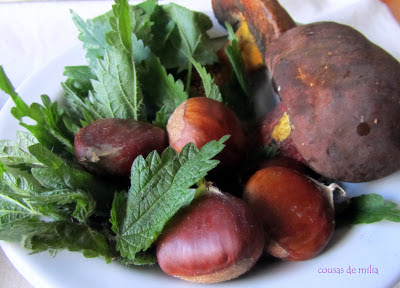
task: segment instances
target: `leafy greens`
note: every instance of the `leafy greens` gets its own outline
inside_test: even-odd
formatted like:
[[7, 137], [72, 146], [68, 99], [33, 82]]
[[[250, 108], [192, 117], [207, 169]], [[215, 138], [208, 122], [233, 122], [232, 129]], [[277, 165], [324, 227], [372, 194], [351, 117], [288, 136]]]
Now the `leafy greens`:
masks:
[[[109, 182], [83, 170], [74, 157], [73, 138], [80, 128], [98, 119], [107, 118], [130, 118], [151, 122], [164, 128], [174, 109], [191, 96], [189, 89], [183, 83], [190, 84], [193, 65], [204, 80], [206, 96], [222, 101], [218, 88], [203, 65], [214, 63], [217, 58], [214, 50], [209, 47], [209, 38], [206, 32], [212, 25], [207, 16], [173, 4], [159, 6], [156, 1], [150, 0], [131, 7], [127, 1], [116, 0], [111, 11], [85, 22], [75, 12], [71, 11], [86, 53], [87, 65], [67, 66], [64, 73], [67, 78], [63, 83], [65, 106], [60, 106], [46, 95], [41, 95], [42, 104], [26, 104], [17, 93], [1, 67], [0, 72], [0, 88], [11, 96], [16, 105], [12, 110], [12, 114], [28, 132], [18, 131], [16, 140], [0, 140], [0, 239], [8, 241], [21, 241], [23, 246], [35, 253], [48, 250], [54, 256], [59, 250], [80, 251], [87, 257], [103, 257], [108, 261], [115, 258], [126, 264], [142, 264], [154, 262], [154, 256], [147, 250], [160, 234], [165, 224], [183, 207], [189, 204], [196, 194], [196, 183], [219, 163], [211, 159], [223, 149], [227, 137], [209, 143], [199, 150], [191, 143], [179, 154], [170, 147], [159, 156], [155, 151], [145, 158], [139, 156], [133, 164], [130, 186]], [[159, 29], [165, 21], [171, 30], [161, 46]]]

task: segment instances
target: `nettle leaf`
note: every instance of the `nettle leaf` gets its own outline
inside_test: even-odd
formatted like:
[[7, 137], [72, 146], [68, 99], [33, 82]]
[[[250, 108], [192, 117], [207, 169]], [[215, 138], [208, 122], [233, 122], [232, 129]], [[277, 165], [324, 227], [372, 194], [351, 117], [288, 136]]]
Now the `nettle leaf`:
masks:
[[32, 251], [32, 253], [39, 253], [47, 250], [55, 252], [66, 249], [70, 251], [81, 252], [86, 258], [103, 257], [109, 262], [111, 261], [111, 253], [104, 235], [94, 230], [85, 224], [62, 221], [57, 221], [55, 222], [41, 222], [30, 225], [29, 233], [23, 238], [23, 246], [24, 248]]
[[196, 189], [190, 188], [199, 181], [212, 169], [216, 167], [219, 161], [211, 159], [222, 150], [228, 137], [224, 137], [218, 141], [212, 141], [202, 147], [200, 151], [191, 143], [185, 146], [179, 155], [174, 149], [168, 147], [160, 156], [155, 152], [149, 154], [146, 159], [140, 156], [133, 162], [131, 177], [131, 186], [129, 190], [124, 217], [114, 217], [112, 222], [118, 232], [117, 248], [123, 257], [133, 260], [140, 251], [146, 251], [157, 238], [167, 221], [181, 208], [187, 205], [194, 199]]
[[73, 89], [79, 96], [83, 98], [87, 96], [88, 91], [92, 90], [91, 79], [95, 79], [96, 76], [93, 74], [89, 66], [85, 65], [79, 66], [65, 66], [63, 75], [68, 77], [66, 82], [71, 89]]
[[193, 58], [189, 57], [190, 60], [192, 64], [196, 69], [202, 80], [205, 92], [205, 97], [210, 98], [220, 102], [223, 102], [222, 96], [219, 88], [212, 77], [207, 71], [205, 67], [204, 67]]
[[[81, 222], [85, 222], [93, 213], [96, 206], [94, 199], [88, 194], [81, 190], [61, 189], [57, 190], [44, 191], [36, 196], [26, 198], [35, 206], [37, 206], [39, 211], [44, 215], [49, 216], [53, 216], [54, 219], [70, 219], [71, 216]], [[66, 204], [74, 204], [71, 206]]]
[[55, 219], [70, 219], [71, 217], [83, 222], [93, 213], [95, 206], [95, 202], [92, 197], [83, 191], [68, 189], [58, 189], [48, 190], [31, 181], [31, 180], [21, 176], [16, 177], [9, 173], [3, 173], [0, 185], [2, 189], [0, 193], [3, 216], [5, 216], [4, 221], [0, 221], [1, 225], [0, 229], [5, 227], [12, 226], [15, 222], [25, 218], [33, 218], [39, 216], [49, 216]]
[[[90, 123], [96, 120], [104, 118], [103, 116], [97, 111], [93, 105], [89, 100], [89, 98], [81, 98], [71, 87], [66, 81], [65, 83], [61, 83], [65, 93], [64, 98], [66, 101], [66, 105], [68, 105], [68, 112], [76, 119], [81, 119], [79, 120], [85, 119], [86, 123]], [[87, 91], [88, 95], [92, 95], [91, 90]], [[72, 122], [73, 126], [75, 122]]]
[[350, 224], [365, 224], [377, 222], [385, 219], [389, 221], [400, 222], [400, 210], [397, 206], [397, 204], [386, 200], [380, 195], [376, 194], [368, 194], [364, 195], [361, 195], [350, 199], [350, 203], [345, 214], [345, 221]]
[[175, 109], [172, 109], [172, 107], [170, 105], [166, 104], [157, 111], [155, 121], [154, 119], [153, 124], [162, 128], [165, 129], [167, 125], [169, 119]]
[[152, 15], [156, 10], [158, 6], [158, 0], [147, 0], [136, 5], [130, 6], [131, 10], [130, 18], [135, 20], [133, 22], [131, 19], [131, 27], [133, 32], [138, 38], [142, 40], [147, 44], [153, 41], [153, 37], [152, 28], [154, 24], [152, 20]]
[[113, 10], [92, 20], [84, 21], [74, 13], [74, 18], [79, 30], [81, 31], [80, 38], [84, 43], [90, 68], [95, 74], [91, 81], [94, 91], [88, 90], [88, 99], [82, 99], [77, 90], [70, 86], [77, 83], [72, 80], [63, 84], [67, 94], [67, 98], [75, 110], [82, 110], [80, 117], [88, 123], [100, 118], [131, 118], [145, 120], [146, 116], [144, 112], [143, 97], [137, 79], [135, 63], [136, 54], [132, 50], [132, 31], [147, 41], [152, 39], [150, 14], [157, 4], [154, 0], [134, 6], [129, 6], [127, 1], [116, 1]]
[[41, 163], [33, 156], [28, 152], [28, 147], [37, 143], [38, 143], [37, 139], [30, 133], [21, 131], [16, 132], [17, 141], [7, 140], [0, 140], [0, 160], [8, 166], [15, 167], [22, 169], [26, 169], [37, 166], [41, 166]]
[[98, 206], [107, 205], [113, 193], [116, 189], [113, 184], [100, 180], [90, 173], [79, 169], [72, 166], [67, 162], [61, 159], [55, 154], [39, 143], [29, 147], [29, 152], [46, 167], [36, 167], [31, 170], [32, 174], [39, 183], [48, 190], [55, 190], [64, 189], [76, 191], [84, 191], [92, 196], [87, 195], [87, 199], [89, 200], [93, 197], [96, 201]]
[[115, 0], [115, 5], [113, 5], [113, 11], [115, 17], [110, 17], [110, 23], [114, 32], [109, 33], [105, 36], [108, 37], [109, 43], [111, 38], [114, 46], [121, 44], [124, 46], [128, 53], [131, 53], [132, 48], [131, 33], [131, 27], [130, 10], [128, 1], [120, 0]]
[[107, 48], [104, 60], [99, 60], [98, 65], [95, 71], [99, 80], [93, 80], [92, 83], [95, 92], [90, 99], [98, 114], [102, 115], [103, 118], [118, 118], [129, 119], [127, 118], [139, 119], [143, 118], [139, 111], [142, 104], [142, 95], [137, 83], [136, 72], [131, 56], [121, 51]]
[[139, 80], [142, 86], [146, 108], [148, 114], [150, 119], [155, 119], [154, 124], [163, 128], [165, 128], [169, 117], [178, 106], [188, 98], [187, 94], [184, 90], [184, 86], [181, 80], [175, 81], [174, 77], [166, 71], [159, 58], [153, 54], [149, 47], [145, 46], [142, 40], [138, 40], [134, 34], [132, 38], [135, 63], [137, 63]]
[[170, 3], [159, 7], [153, 14], [152, 19], [154, 23], [152, 29], [155, 41], [150, 46], [156, 55], [160, 58], [162, 63], [167, 69], [176, 68], [181, 71], [189, 68], [190, 63], [186, 55], [191, 55], [197, 61], [203, 65], [213, 64], [218, 60], [215, 51], [208, 45], [210, 39], [206, 32], [212, 27], [212, 23], [208, 16], [202, 13], [190, 10], [174, 3]]
[[105, 38], [105, 34], [112, 30], [109, 21], [109, 14], [107, 13], [100, 17], [90, 20], [84, 21], [78, 14], [71, 10], [72, 18], [74, 22], [80, 33], [78, 37], [83, 43], [83, 47], [86, 51], [86, 58], [88, 62], [90, 67], [95, 67], [98, 59], [103, 57], [104, 51], [108, 46]]
[[38, 220], [38, 217], [42, 215], [34, 208], [32, 206], [30, 202], [25, 200], [24, 197], [29, 196], [32, 189], [32, 186], [22, 176], [16, 177], [9, 173], [2, 173], [2, 178], [0, 182], [0, 230], [9, 229], [23, 220], [32, 219]]
[[[33, 134], [37, 140], [50, 149], [61, 151], [65, 150], [73, 154], [73, 135], [64, 124], [63, 118], [66, 117], [64, 110], [59, 107], [58, 106], [57, 102], [51, 102], [48, 96], [42, 94], [41, 98], [43, 106], [37, 103], [32, 103], [29, 107], [16, 92], [1, 66], [0, 67], [0, 89], [2, 90], [10, 96], [16, 105], [16, 106], [11, 109], [11, 113], [16, 119], [20, 121], [20, 125], [24, 127]], [[24, 117], [32, 118], [37, 124], [31, 125], [24, 122]]]
[[[80, 33], [78, 37], [83, 43], [83, 47], [86, 51], [86, 57], [90, 67], [95, 67], [97, 64], [97, 59], [103, 59], [106, 49], [110, 46], [106, 39], [107, 32], [113, 31], [110, 23], [110, 19], [115, 16], [115, 11], [111, 10], [106, 13], [95, 18], [85, 21], [77, 14], [73, 10], [71, 12], [74, 22]], [[129, 7], [129, 14], [131, 31], [137, 35], [141, 39], [145, 41], [151, 41], [152, 37], [151, 28], [153, 24], [150, 18], [154, 10], [157, 5], [157, 1], [150, 0]], [[117, 4], [119, 5], [120, 0]]]
[[28, 105], [23, 101], [15, 91], [15, 90], [12, 84], [8, 78], [2, 66], [0, 64], [0, 89], [10, 96], [12, 98], [16, 105], [18, 109], [14, 109], [14, 117], [15, 117], [20, 120], [23, 117], [30, 113], [30, 109]]
[[85, 171], [72, 167], [66, 162], [61, 159], [55, 154], [39, 143], [29, 147], [29, 152], [44, 165], [47, 166], [42, 168], [33, 168], [32, 173], [43, 187], [57, 189], [64, 188], [79, 189], [86, 190], [88, 186], [92, 185], [94, 180], [93, 175]]
[[129, 7], [127, 3], [118, 1], [113, 7], [115, 17], [110, 17], [110, 23], [113, 30], [106, 35], [107, 43], [112, 46], [105, 49], [104, 60], [99, 59], [96, 67], [94, 71], [99, 81], [92, 80], [92, 84], [95, 92], [90, 99], [90, 100], [96, 108], [97, 112], [105, 118], [132, 118], [137, 120], [146, 118], [143, 108], [143, 97], [137, 79], [136, 70], [132, 48], [132, 39], [130, 30]]

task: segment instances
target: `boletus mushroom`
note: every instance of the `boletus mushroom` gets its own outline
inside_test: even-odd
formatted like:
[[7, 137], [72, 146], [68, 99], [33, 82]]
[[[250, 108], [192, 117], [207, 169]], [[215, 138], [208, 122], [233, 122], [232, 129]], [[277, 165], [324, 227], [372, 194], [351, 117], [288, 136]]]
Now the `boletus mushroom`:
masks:
[[370, 41], [358, 31], [348, 26], [332, 22], [320, 22], [297, 26], [288, 13], [274, 0], [213, 0], [214, 13], [220, 22], [228, 21], [236, 27], [245, 19], [258, 47], [262, 54], [267, 68], [274, 80], [281, 102], [273, 113], [278, 116], [276, 125], [272, 125], [271, 115], [267, 115], [262, 126], [262, 144], [282, 147], [281, 153], [292, 156], [292, 154], [321, 175], [333, 179], [350, 182], [363, 182], [382, 178], [400, 169], [400, 63], [386, 51]]

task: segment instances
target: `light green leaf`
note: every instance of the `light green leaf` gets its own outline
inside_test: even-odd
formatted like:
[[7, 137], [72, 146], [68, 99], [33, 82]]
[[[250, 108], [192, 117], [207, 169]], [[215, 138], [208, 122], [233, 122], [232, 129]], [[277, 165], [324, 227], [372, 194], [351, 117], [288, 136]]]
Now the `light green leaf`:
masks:
[[154, 118], [154, 114], [156, 114], [155, 124], [165, 129], [169, 117], [178, 106], [188, 98], [187, 94], [184, 90], [184, 86], [181, 80], [175, 81], [174, 77], [166, 71], [166, 70], [162, 65], [159, 58], [155, 56], [149, 48], [145, 46], [141, 40], [138, 40], [134, 35], [133, 40], [133, 45], [135, 53], [135, 62], [137, 63], [139, 80], [142, 86], [146, 108], [150, 119]]
[[104, 54], [104, 50], [108, 47], [105, 36], [111, 29], [109, 21], [109, 13], [105, 14], [101, 17], [98, 17], [92, 20], [88, 20], [85, 22], [78, 14], [71, 10], [72, 18], [74, 22], [80, 33], [78, 37], [83, 43], [83, 47], [86, 51], [86, 58], [88, 62], [90, 67], [96, 67], [97, 59], [102, 58]]
[[113, 184], [98, 179], [93, 175], [86, 171], [81, 170], [74, 167], [60, 158], [41, 144], [36, 144], [29, 147], [29, 152], [46, 167], [36, 168], [32, 168], [32, 174], [41, 185], [48, 190], [68, 189], [75, 191], [80, 190], [88, 193], [97, 201], [97, 205], [103, 208], [110, 203], [110, 199], [117, 188]]
[[111, 48], [106, 50], [104, 60], [99, 60], [98, 65], [95, 71], [99, 81], [93, 79], [92, 83], [95, 92], [90, 99], [98, 114], [102, 115], [103, 118], [142, 119], [143, 117], [140, 110], [142, 107], [142, 95], [137, 82], [135, 65], [131, 56], [120, 50]]
[[[78, 95], [72, 88], [70, 83], [65, 82], [61, 84], [65, 92], [64, 98], [68, 107], [68, 112], [76, 119], [85, 120], [87, 124], [99, 119], [101, 119], [104, 117], [98, 112], [97, 112], [93, 104], [89, 100], [89, 98], [83, 98]], [[91, 95], [91, 90], [87, 91], [88, 96]], [[73, 120], [72, 123], [76, 123]], [[80, 127], [79, 125], [78, 123], [78, 127]]]
[[104, 60], [99, 59], [94, 71], [99, 81], [92, 80], [92, 84], [95, 92], [90, 99], [99, 114], [106, 118], [121, 118], [125, 119], [132, 118], [137, 120], [146, 118], [143, 108], [143, 97], [137, 79], [136, 70], [132, 48], [132, 40], [131, 33], [127, 33], [129, 29], [129, 7], [126, 1], [117, 1], [117, 4], [113, 6], [115, 17], [110, 17], [110, 23], [113, 30], [106, 35], [107, 43], [112, 46], [105, 49]]
[[15, 177], [9, 173], [2, 173], [2, 177], [0, 183], [0, 230], [6, 229], [12, 227], [23, 220], [32, 219], [37, 219], [37, 217], [41, 215], [38, 211], [33, 208], [29, 202], [24, 200], [22, 197], [29, 196], [32, 188], [30, 184], [22, 177]]
[[380, 195], [376, 194], [368, 194], [364, 195], [361, 195], [350, 199], [350, 204], [347, 210], [346, 215], [346, 222], [353, 224], [360, 224], [365, 223], [365, 224], [377, 222], [385, 219], [391, 221], [396, 222], [400, 222], [400, 210], [397, 206], [397, 204], [386, 200]]
[[[63, 117], [66, 117], [63, 109], [59, 108], [56, 102], [51, 103], [48, 96], [44, 95], [41, 98], [44, 105], [43, 106], [37, 103], [33, 103], [29, 107], [16, 92], [1, 66], [0, 67], [0, 89], [2, 90], [10, 96], [16, 105], [16, 106], [11, 109], [11, 113], [16, 119], [20, 121], [20, 125], [24, 127], [33, 134], [36, 139], [50, 149], [57, 151], [66, 150], [70, 153], [73, 153], [73, 134], [64, 125]], [[33, 125], [27, 124], [24, 120], [25, 117], [30, 118], [37, 123]]]
[[66, 221], [58, 221], [56, 222], [45, 222], [33, 223], [23, 240], [23, 246], [24, 248], [32, 251], [32, 253], [39, 253], [47, 250], [57, 252], [65, 249], [70, 251], [81, 252], [86, 258], [103, 257], [109, 262], [111, 261], [111, 253], [104, 235], [96, 231], [84, 224], [80, 224]]
[[190, 10], [174, 3], [170, 3], [159, 7], [153, 14], [152, 20], [155, 22], [152, 28], [155, 40], [150, 46], [153, 52], [160, 58], [162, 63], [167, 69], [176, 68], [180, 71], [188, 69], [190, 63], [185, 55], [192, 55], [194, 59], [203, 65], [213, 64], [218, 60], [215, 51], [208, 45], [210, 41], [209, 37], [206, 32], [212, 27], [212, 22], [208, 16], [202, 13]]
[[21, 176], [16, 177], [9, 173], [3, 173], [0, 185], [1, 190], [0, 195], [0, 205], [2, 208], [0, 214], [3, 213], [0, 222], [0, 229], [7, 227], [13, 226], [15, 222], [25, 218], [33, 218], [41, 215], [50, 216], [56, 219], [69, 219], [73, 217], [78, 220], [83, 222], [93, 213], [95, 206], [95, 202], [92, 197], [83, 191], [67, 189], [57, 189], [49, 190], [44, 188]]
[[189, 58], [192, 64], [196, 69], [202, 80], [205, 92], [205, 96], [208, 98], [214, 99], [215, 100], [221, 102], [223, 101], [219, 87], [216, 84], [214, 80], [204, 67], [193, 58], [188, 55]]
[[18, 131], [16, 133], [17, 141], [7, 140], [0, 140], [0, 160], [5, 164], [9, 166], [16, 167], [23, 169], [27, 169], [31, 167], [37, 166], [41, 166], [41, 163], [34, 157], [29, 153], [28, 148], [30, 146], [37, 143], [36, 138], [31, 134], [26, 132]]

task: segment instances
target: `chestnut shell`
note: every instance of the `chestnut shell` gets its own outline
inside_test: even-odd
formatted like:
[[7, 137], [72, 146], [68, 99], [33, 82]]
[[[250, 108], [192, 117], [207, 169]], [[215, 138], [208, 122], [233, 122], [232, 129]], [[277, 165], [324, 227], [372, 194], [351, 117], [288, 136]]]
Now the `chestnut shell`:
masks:
[[75, 135], [74, 146], [76, 156], [79, 162], [83, 164], [87, 169], [97, 174], [104, 175], [129, 176], [132, 164], [137, 156], [141, 155], [145, 157], [151, 152], [155, 150], [160, 154], [168, 145], [167, 136], [164, 130], [149, 123], [139, 121], [132, 119], [121, 119], [108, 118], [95, 121], [84, 127]]
[[259, 170], [251, 177], [246, 185], [243, 197], [248, 202], [261, 218], [263, 222], [266, 236], [265, 250], [272, 255], [282, 259], [295, 261], [311, 259], [316, 256], [322, 251], [329, 241], [334, 231], [335, 223], [335, 216], [334, 209], [324, 191], [314, 181], [302, 174], [289, 168], [276, 166], [271, 166]]
[[224, 104], [218, 101], [204, 97], [195, 97], [187, 100], [178, 106], [173, 113], [168, 121], [167, 128], [170, 146], [180, 152], [185, 145], [192, 142], [200, 149], [205, 144], [213, 140], [219, 140], [226, 135], [231, 135], [225, 144], [227, 146], [215, 157], [221, 161], [222, 166], [237, 165], [242, 158], [243, 160], [246, 153], [246, 148], [247, 138], [242, 124], [234, 112]]
[[160, 237], [157, 246], [157, 257], [159, 265], [165, 273], [193, 282], [206, 283], [214, 283], [235, 278], [248, 271], [257, 261], [262, 253], [264, 245], [264, 236], [261, 222], [255, 215], [248, 204], [242, 200], [228, 194], [216, 193], [211, 193], [198, 199], [173, 221]]

